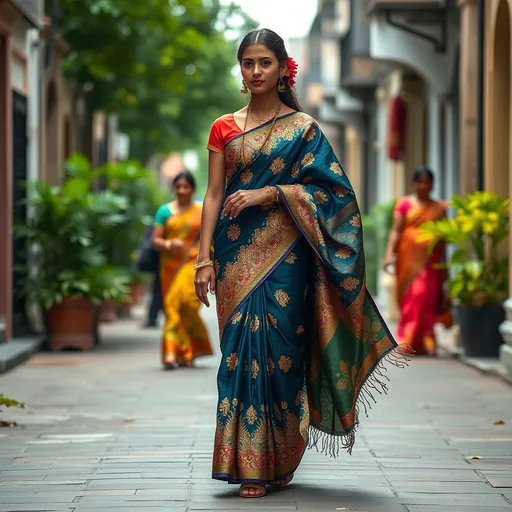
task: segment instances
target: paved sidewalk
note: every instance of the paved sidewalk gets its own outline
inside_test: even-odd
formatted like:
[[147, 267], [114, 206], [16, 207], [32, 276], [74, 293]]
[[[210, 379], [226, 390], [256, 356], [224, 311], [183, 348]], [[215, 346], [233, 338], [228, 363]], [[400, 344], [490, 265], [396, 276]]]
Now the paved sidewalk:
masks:
[[[403, 512], [512, 512], [512, 387], [451, 360], [428, 360], [417, 358], [407, 370], [390, 369], [390, 394], [381, 398], [368, 419], [363, 420], [353, 455], [332, 459], [309, 450], [291, 486], [259, 500], [242, 500], [236, 496], [236, 488], [210, 479], [210, 464], [216, 402], [216, 357], [203, 360], [195, 370], [162, 371], [159, 362], [159, 331], [140, 331], [139, 322], [129, 321], [103, 327], [104, 343], [94, 352], [41, 353], [24, 365], [0, 377], [0, 392], [27, 402], [27, 411], [5, 411], [3, 418], [16, 419], [22, 427], [0, 430], [0, 511], [97, 511], [118, 512], [143, 511], [318, 511]], [[206, 313], [212, 333], [216, 332], [212, 310]]]

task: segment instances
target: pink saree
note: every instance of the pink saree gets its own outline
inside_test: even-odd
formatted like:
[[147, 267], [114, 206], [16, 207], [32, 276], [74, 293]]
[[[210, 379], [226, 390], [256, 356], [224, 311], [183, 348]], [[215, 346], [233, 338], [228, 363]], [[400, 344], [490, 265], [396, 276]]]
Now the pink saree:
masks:
[[405, 224], [398, 244], [396, 269], [397, 283], [397, 298], [401, 313], [397, 333], [399, 344], [410, 346], [417, 355], [436, 355], [436, 342], [434, 332], [434, 325], [439, 322], [449, 326], [451, 319], [447, 302], [443, 295], [443, 285], [446, 278], [446, 271], [435, 267], [445, 261], [445, 243], [438, 243], [433, 250], [429, 251], [430, 241], [418, 241], [418, 229], [424, 222], [439, 220], [446, 215], [445, 202], [433, 201], [427, 205], [417, 206], [408, 195], [397, 202], [395, 214], [405, 218]]

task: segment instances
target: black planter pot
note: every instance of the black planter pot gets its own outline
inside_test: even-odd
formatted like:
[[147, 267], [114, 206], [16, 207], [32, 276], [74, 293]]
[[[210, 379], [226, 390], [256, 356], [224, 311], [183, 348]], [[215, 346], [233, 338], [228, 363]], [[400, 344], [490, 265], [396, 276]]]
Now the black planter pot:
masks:
[[456, 315], [460, 329], [461, 341], [466, 357], [474, 357], [499, 358], [499, 348], [503, 341], [499, 329], [500, 324], [504, 322], [505, 318], [505, 313], [504, 308], [500, 305], [488, 305], [481, 307], [477, 307], [466, 305], [461, 305], [456, 308]]

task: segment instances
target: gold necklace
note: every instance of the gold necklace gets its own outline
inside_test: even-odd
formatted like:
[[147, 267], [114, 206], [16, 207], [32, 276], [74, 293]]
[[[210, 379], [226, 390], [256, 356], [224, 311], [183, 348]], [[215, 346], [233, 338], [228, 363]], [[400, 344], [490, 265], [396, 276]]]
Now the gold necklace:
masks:
[[249, 112], [252, 119], [256, 124], [262, 124], [270, 120], [272, 118], [270, 117], [266, 117], [258, 118], [254, 116], [253, 112], [249, 109]]
[[250, 165], [257, 159], [268, 142], [271, 134], [273, 130], [281, 109], [282, 104], [280, 103], [274, 115], [272, 123], [270, 129], [266, 135], [263, 143], [259, 150], [255, 152], [250, 162], [247, 162], [245, 156], [245, 138], [248, 118], [250, 114], [252, 118], [250, 106], [248, 106], [248, 115], [247, 115], [244, 123], [244, 127], [241, 144], [242, 144], [242, 148], [241, 154], [243, 167], [246, 168]]

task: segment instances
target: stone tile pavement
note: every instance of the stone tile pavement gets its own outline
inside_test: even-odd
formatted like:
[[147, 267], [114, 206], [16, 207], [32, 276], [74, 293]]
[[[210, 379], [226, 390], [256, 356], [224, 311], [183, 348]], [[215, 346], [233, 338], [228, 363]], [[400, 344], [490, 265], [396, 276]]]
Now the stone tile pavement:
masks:
[[[93, 352], [39, 353], [26, 364], [0, 377], [0, 392], [27, 402], [26, 411], [6, 411], [2, 417], [19, 421], [20, 428], [0, 429], [0, 511], [92, 511], [122, 512], [139, 511], [249, 511], [470, 512], [512, 512], [512, 387], [449, 359], [428, 360], [416, 358], [407, 370], [390, 369], [390, 393], [379, 400], [368, 419], [363, 419], [353, 455], [333, 459], [309, 450], [292, 484], [259, 500], [242, 500], [236, 496], [236, 488], [209, 478], [216, 402], [216, 356], [200, 362], [197, 369], [163, 372], [159, 363], [159, 332], [139, 330], [140, 320], [120, 322], [102, 327], [104, 343]], [[204, 312], [215, 339], [216, 329], [212, 311]]]

